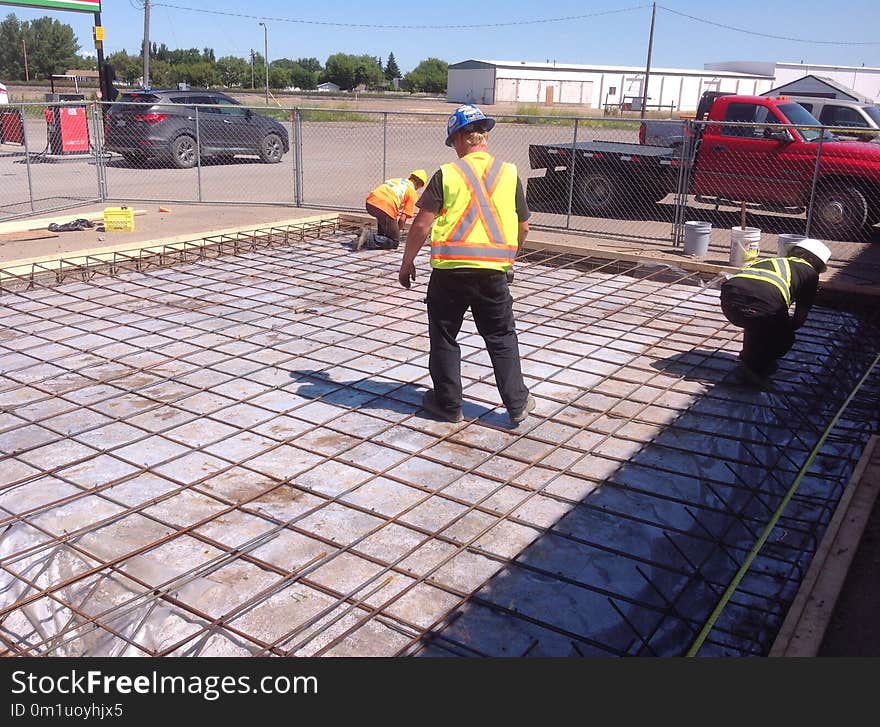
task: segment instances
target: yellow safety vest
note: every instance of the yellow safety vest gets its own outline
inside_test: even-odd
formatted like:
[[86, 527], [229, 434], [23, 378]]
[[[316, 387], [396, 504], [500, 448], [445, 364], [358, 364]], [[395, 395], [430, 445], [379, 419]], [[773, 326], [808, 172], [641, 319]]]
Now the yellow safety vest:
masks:
[[[747, 266], [739, 273], [735, 274], [732, 278], [760, 280], [775, 286], [780, 292], [787, 307], [791, 306], [791, 272], [790, 263], [793, 262], [808, 265], [810, 264], [799, 258], [792, 258], [784, 257], [759, 260]], [[764, 263], [769, 263], [772, 269], [756, 267]]]
[[517, 251], [518, 221], [515, 199], [516, 195], [517, 173], [515, 165], [497, 160], [486, 152], [475, 152], [441, 167], [443, 184], [443, 208], [434, 222], [431, 235], [431, 267], [441, 269], [470, 268], [504, 271], [511, 269]]

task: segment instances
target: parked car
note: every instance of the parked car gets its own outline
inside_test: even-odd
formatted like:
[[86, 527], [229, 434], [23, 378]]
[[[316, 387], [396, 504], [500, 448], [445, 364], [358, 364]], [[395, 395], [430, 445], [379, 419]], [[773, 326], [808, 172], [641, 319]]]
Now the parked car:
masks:
[[[840, 137], [853, 138], [864, 141], [871, 141], [880, 138], [880, 108], [872, 104], [836, 99], [795, 96], [786, 96], [789, 100], [797, 102], [821, 122], [824, 126], [835, 127], [833, 134]], [[847, 129], [859, 130], [859, 133], [847, 134]]]
[[289, 149], [289, 137], [286, 128], [276, 120], [254, 112], [223, 93], [203, 90], [143, 90], [124, 93], [110, 108], [105, 119], [105, 147], [110, 151], [121, 154], [129, 163], [137, 164], [149, 159], [169, 159], [177, 168], [191, 168], [197, 164], [197, 149], [203, 159], [231, 160], [235, 155], [257, 155], [263, 163], [278, 163]]

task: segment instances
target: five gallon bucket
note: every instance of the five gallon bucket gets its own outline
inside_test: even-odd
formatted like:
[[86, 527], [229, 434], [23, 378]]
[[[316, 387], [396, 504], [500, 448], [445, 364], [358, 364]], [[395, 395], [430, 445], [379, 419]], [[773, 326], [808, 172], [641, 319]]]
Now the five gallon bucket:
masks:
[[730, 265], [736, 267], [743, 267], [755, 261], [758, 256], [760, 245], [760, 229], [751, 227], [733, 227], [731, 230], [731, 243], [729, 261]]
[[687, 221], [685, 224], [685, 232], [683, 246], [683, 250], [684, 254], [699, 257], [703, 257], [707, 254], [711, 230], [711, 223], [700, 221]]
[[781, 257], [787, 256], [791, 248], [797, 243], [805, 239], [805, 236], [800, 234], [779, 234], [777, 242], [778, 255]]

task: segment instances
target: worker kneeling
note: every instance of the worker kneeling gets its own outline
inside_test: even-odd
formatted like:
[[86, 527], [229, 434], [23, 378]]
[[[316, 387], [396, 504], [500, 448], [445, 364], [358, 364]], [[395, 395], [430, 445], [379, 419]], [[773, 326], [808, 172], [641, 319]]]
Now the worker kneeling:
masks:
[[[748, 382], [760, 386], [766, 385], [766, 377], [777, 371], [777, 361], [789, 351], [795, 340], [795, 331], [803, 325], [814, 302], [818, 288], [819, 276], [825, 269], [831, 254], [827, 246], [817, 239], [805, 239], [796, 243], [789, 251], [787, 256], [758, 260], [723, 282], [720, 293], [721, 309], [729, 322], [744, 329], [742, 350], [739, 355], [741, 376]], [[789, 308], [794, 303], [795, 309], [793, 317], [789, 317]]]
[[408, 219], [413, 217], [417, 198], [417, 191], [427, 183], [427, 172], [423, 169], [415, 169], [406, 179], [400, 178], [389, 179], [371, 192], [366, 199], [366, 211], [376, 219], [378, 232], [373, 232], [370, 226], [365, 226], [361, 231], [354, 245], [354, 250], [367, 249], [396, 249], [399, 244], [400, 236]]

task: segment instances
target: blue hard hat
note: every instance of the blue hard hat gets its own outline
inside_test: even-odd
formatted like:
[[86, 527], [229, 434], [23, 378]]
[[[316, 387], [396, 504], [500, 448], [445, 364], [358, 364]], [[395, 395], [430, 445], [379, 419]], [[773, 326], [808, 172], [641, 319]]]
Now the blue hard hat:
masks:
[[447, 126], [447, 131], [446, 146], [452, 146], [452, 138], [454, 134], [472, 125], [480, 124], [480, 131], [488, 131], [492, 129], [496, 123], [494, 119], [488, 117], [476, 106], [472, 104], [463, 104], [457, 108], [455, 112], [448, 117]]

